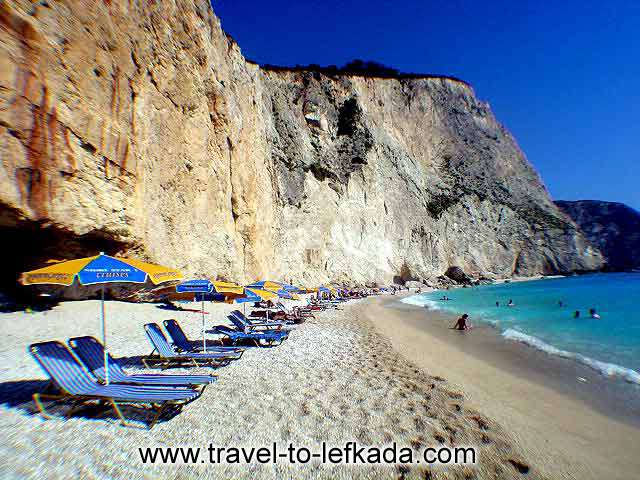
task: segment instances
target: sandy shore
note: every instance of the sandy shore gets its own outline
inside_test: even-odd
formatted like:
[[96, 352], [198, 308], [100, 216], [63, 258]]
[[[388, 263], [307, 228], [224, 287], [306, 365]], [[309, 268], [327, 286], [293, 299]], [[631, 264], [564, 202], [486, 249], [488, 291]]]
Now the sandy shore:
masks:
[[[630, 393], [630, 386], [617, 384], [574, 362], [555, 358], [533, 349], [502, 340], [489, 328], [477, 328], [468, 333], [455, 332], [447, 328], [452, 322], [451, 317], [427, 311], [423, 308], [404, 304], [388, 297], [373, 300], [363, 309], [363, 313], [403, 356], [431, 374], [446, 377], [451, 383], [464, 386], [467, 402], [507, 428], [526, 457], [550, 478], [591, 479], [622, 479], [637, 478], [640, 470], [640, 451], [637, 446], [640, 439], [638, 403], [631, 406], [622, 391]], [[576, 381], [579, 376], [587, 382]]]
[[[65, 421], [61, 416], [47, 421], [34, 414], [30, 395], [44, 385], [44, 375], [25, 350], [31, 342], [98, 333], [98, 301], [66, 302], [45, 313], [28, 314], [0, 314], [3, 334], [0, 338], [0, 478], [173, 478], [303, 478], [537, 478], [542, 478], [536, 465], [500, 425], [467, 405], [463, 393], [439, 377], [429, 375], [394, 350], [390, 341], [377, 332], [368, 318], [379, 304], [366, 300], [349, 303], [343, 311], [322, 313], [317, 319], [298, 326], [284, 345], [270, 349], [249, 349], [241, 360], [215, 371], [220, 380], [176, 417], [149, 430], [120, 427], [112, 417], [96, 419], [81, 413]], [[369, 445], [385, 445], [394, 441], [417, 449], [428, 445], [450, 444], [479, 446], [480, 464], [476, 467], [442, 467], [429, 471], [424, 467], [339, 467], [318, 465], [213, 465], [181, 466], [141, 465], [137, 448], [158, 445], [207, 447], [210, 442], [216, 445], [254, 446], [291, 442], [317, 449], [323, 440], [335, 445], [352, 440]], [[163, 311], [154, 305], [108, 302], [107, 315], [113, 356], [133, 360], [150, 350], [142, 328], [143, 323], [175, 317], [184, 325], [192, 339], [198, 336], [199, 320], [195, 313]], [[222, 323], [227, 305], [208, 306], [212, 323]], [[428, 364], [428, 372], [450, 374], [443, 359]], [[529, 468], [527, 475], [518, 473], [516, 465], [522, 469]], [[190, 369], [204, 373], [212, 370]]]

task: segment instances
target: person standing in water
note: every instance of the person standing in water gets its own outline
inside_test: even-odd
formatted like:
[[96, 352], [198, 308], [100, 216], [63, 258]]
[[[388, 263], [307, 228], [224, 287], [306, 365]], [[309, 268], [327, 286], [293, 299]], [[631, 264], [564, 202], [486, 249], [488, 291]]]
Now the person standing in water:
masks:
[[496, 301], [495, 305], [496, 303], [496, 307], [499, 307], [500, 305], [499, 301]]
[[561, 300], [559, 301], [558, 302], [558, 306], [562, 308], [564, 305], [563, 301]]
[[594, 307], [589, 310], [590, 317], [594, 319], [599, 319], [601, 318], [599, 314], [598, 315]]
[[466, 320], [470, 317], [466, 314], [463, 314], [457, 321], [455, 325], [451, 328], [453, 329], [461, 331], [468, 330], [472, 328], [472, 325]]
[[577, 309], [574, 313], [573, 318], [577, 318], [576, 319], [580, 317], [580, 311], [578, 310]]
[[515, 306], [515, 305], [512, 299], [509, 299], [508, 305], [507, 306], [511, 307]]

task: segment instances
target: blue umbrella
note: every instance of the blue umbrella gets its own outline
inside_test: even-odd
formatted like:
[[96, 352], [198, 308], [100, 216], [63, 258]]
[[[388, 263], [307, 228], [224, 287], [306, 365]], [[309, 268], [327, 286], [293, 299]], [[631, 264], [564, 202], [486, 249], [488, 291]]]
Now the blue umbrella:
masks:
[[182, 274], [177, 270], [132, 259], [108, 256], [102, 251], [99, 255], [67, 261], [55, 262], [43, 268], [23, 273], [20, 281], [24, 285], [50, 284], [70, 286], [77, 282], [82, 285], [94, 285], [101, 284], [101, 315], [102, 337], [104, 348], [105, 382], [109, 384], [108, 352], [104, 297], [104, 285], [112, 283], [132, 283], [143, 284], [149, 280], [154, 284], [182, 279]]
[[208, 279], [196, 279], [194, 280], [189, 280], [181, 283], [176, 286], [176, 292], [179, 293], [186, 293], [184, 292], [194, 293], [194, 300], [200, 299], [202, 303], [201, 307], [202, 319], [202, 327], [203, 349], [206, 354], [205, 324], [204, 300], [206, 294], [210, 294], [213, 290], [213, 285]]

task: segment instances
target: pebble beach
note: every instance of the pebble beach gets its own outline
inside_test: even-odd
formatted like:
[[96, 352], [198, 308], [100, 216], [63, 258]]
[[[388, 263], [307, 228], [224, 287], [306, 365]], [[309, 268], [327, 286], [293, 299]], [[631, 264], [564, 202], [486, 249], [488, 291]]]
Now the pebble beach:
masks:
[[[286, 342], [275, 348], [249, 348], [240, 360], [222, 368], [172, 369], [166, 373], [215, 373], [219, 379], [197, 399], [171, 420], [158, 423], [153, 429], [123, 427], [109, 414], [98, 418], [81, 411], [67, 420], [54, 410], [53, 419], [45, 420], [36, 412], [30, 396], [46, 385], [46, 376], [26, 351], [31, 342], [99, 334], [99, 301], [65, 302], [46, 312], [0, 314], [4, 334], [0, 343], [0, 457], [12, 460], [0, 463], [1, 478], [192, 478], [217, 478], [224, 476], [260, 478], [426, 478], [444, 479], [471, 478], [545, 478], [527, 458], [505, 428], [466, 403], [464, 390], [406, 360], [386, 337], [377, 332], [370, 318], [362, 310], [373, 300], [367, 299], [345, 303], [342, 310], [322, 312], [295, 328]], [[480, 462], [474, 466], [332, 466], [315, 463], [300, 465], [277, 463], [273, 465], [215, 465], [209, 464], [176, 466], [141, 464], [138, 447], [185, 446], [205, 448], [209, 445], [255, 446], [292, 443], [318, 449], [321, 442], [336, 445], [352, 440], [364, 445], [386, 445], [394, 442], [417, 449], [430, 445], [477, 445]], [[107, 302], [107, 320], [111, 355], [130, 365], [129, 372], [140, 372], [140, 356], [151, 351], [142, 324], [175, 317], [192, 339], [200, 338], [200, 318], [197, 313], [163, 310], [156, 305]], [[207, 306], [207, 324], [224, 324], [225, 314], [234, 307], [221, 303]]]

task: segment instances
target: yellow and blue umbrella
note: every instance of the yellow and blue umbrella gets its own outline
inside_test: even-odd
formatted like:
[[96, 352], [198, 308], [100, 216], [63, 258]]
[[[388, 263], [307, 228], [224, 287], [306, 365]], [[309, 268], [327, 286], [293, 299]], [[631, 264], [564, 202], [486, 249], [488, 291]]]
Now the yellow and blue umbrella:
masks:
[[291, 285], [280, 282], [264, 280], [261, 281], [255, 282], [247, 286], [249, 288], [256, 288], [269, 291], [276, 293], [279, 297], [287, 299], [291, 299], [293, 298], [292, 294], [300, 290]]
[[23, 273], [19, 281], [24, 285], [52, 284], [56, 285], [71, 286], [76, 281], [82, 285], [93, 285], [102, 284], [101, 299], [101, 321], [104, 350], [105, 376], [106, 383], [109, 384], [108, 356], [104, 299], [104, 284], [115, 283], [144, 283], [150, 280], [153, 284], [157, 284], [169, 281], [176, 281], [182, 279], [182, 273], [174, 269], [137, 260], [113, 257], [102, 253], [96, 256], [60, 262], [35, 270]]
[[217, 281], [213, 283], [213, 288], [216, 293], [221, 296], [222, 301], [229, 303], [243, 303], [243, 311], [246, 307], [246, 303], [252, 302], [253, 303], [271, 299], [277, 298], [277, 294], [270, 291], [257, 288], [249, 288], [230, 282]]
[[232, 282], [219, 281], [215, 281], [213, 284], [213, 291], [217, 293], [222, 294], [226, 297], [233, 299], [234, 298], [243, 296], [245, 293], [245, 288], [242, 286]]
[[278, 298], [278, 294], [272, 291], [255, 288], [251, 288], [247, 287], [245, 290], [245, 296], [236, 300], [240, 303], [255, 302], [259, 302], [265, 300], [272, 300]]

